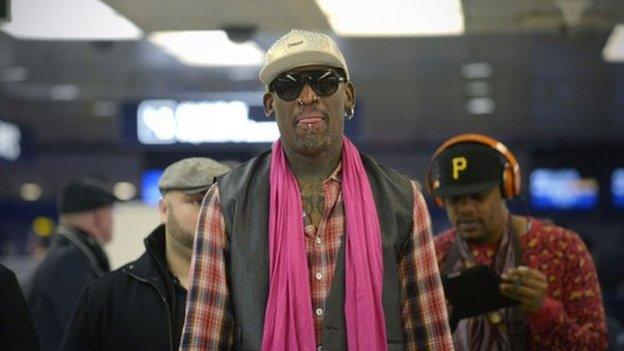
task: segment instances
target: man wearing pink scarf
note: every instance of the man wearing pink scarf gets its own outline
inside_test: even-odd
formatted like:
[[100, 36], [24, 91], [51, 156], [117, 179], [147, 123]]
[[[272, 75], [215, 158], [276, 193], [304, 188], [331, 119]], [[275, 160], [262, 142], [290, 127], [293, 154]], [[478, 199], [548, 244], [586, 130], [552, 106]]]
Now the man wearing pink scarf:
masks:
[[355, 92], [344, 57], [335, 42], [324, 34], [294, 30], [278, 39], [268, 51], [259, 77], [267, 90], [263, 103], [267, 116], [276, 118], [281, 137], [272, 148], [218, 179], [205, 197], [199, 220], [191, 269], [191, 279], [181, 350], [451, 350], [452, 343], [430, 229], [429, 215], [417, 184], [358, 151], [344, 135], [344, 121], [353, 117]]

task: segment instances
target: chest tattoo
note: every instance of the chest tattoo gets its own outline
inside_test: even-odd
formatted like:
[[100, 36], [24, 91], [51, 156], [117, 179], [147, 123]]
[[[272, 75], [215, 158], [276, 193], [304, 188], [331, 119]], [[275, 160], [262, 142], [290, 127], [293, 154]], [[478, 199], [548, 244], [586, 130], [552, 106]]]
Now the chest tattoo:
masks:
[[325, 203], [324, 194], [322, 188], [322, 181], [311, 180], [313, 181], [304, 180], [300, 181], [301, 197], [304, 210], [311, 223], [317, 228], [323, 216], [325, 208]]

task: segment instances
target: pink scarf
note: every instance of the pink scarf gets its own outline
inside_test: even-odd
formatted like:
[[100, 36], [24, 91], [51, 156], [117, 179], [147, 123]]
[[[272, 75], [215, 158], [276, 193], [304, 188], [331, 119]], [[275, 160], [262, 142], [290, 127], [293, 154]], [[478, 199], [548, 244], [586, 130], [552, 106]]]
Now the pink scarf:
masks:
[[[304, 239], [301, 196], [297, 181], [288, 165], [280, 140], [273, 144], [270, 168], [269, 251], [270, 274], [269, 293], [264, 323], [262, 350], [316, 350], [316, 344], [312, 311], [307, 256]], [[342, 191], [346, 220], [345, 267], [345, 311], [348, 347], [350, 351], [387, 349], [386, 334], [382, 300], [383, 263], [379, 222], [371, 188], [359, 154], [355, 146], [345, 137], [343, 142], [342, 163]]]

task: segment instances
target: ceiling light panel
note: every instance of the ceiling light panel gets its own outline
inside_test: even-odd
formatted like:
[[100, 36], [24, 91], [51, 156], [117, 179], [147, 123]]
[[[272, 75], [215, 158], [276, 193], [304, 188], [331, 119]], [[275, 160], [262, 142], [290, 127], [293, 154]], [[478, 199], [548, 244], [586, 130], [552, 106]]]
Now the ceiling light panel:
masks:
[[624, 62], [624, 24], [619, 24], [614, 27], [612, 32], [607, 41], [602, 53], [604, 60], [608, 62]]
[[213, 31], [187, 31], [155, 32], [149, 35], [148, 40], [166, 52], [185, 64], [199, 66], [257, 66], [262, 64], [265, 52], [253, 41], [248, 41], [241, 43], [235, 43], [230, 41], [226, 33], [220, 30]]
[[372, 0], [316, 0], [317, 4], [325, 14], [334, 31], [340, 36], [430, 36], [461, 35], [464, 31], [464, 22], [461, 0], [388, 0], [384, 1]]
[[100, 1], [96, 0], [20, 0], [11, 2], [11, 20], [7, 23], [0, 25], [0, 29], [15, 38], [27, 40], [127, 40], [140, 39], [143, 33], [141, 29]]

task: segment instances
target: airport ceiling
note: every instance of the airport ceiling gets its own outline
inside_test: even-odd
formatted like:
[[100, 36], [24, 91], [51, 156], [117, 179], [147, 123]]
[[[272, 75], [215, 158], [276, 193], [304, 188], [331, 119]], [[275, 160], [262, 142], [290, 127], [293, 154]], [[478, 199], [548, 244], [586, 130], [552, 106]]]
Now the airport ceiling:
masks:
[[[370, 113], [376, 112], [400, 99], [408, 99], [411, 93], [430, 100], [428, 104], [439, 105], [442, 110], [433, 112], [431, 107], [422, 106], [417, 110], [436, 118], [436, 114], [450, 114], [463, 112], [463, 101], [456, 108], [438, 98], [445, 96], [416, 86], [399, 93], [395, 87], [413, 81], [431, 86], [441, 83], [458, 96], [463, 96], [463, 83], [460, 71], [462, 64], [491, 59], [500, 70], [496, 79], [521, 84], [535, 73], [523, 69], [534, 67], [535, 56], [520, 57], [525, 49], [535, 51], [534, 41], [566, 47], [561, 52], [587, 47], [599, 51], [614, 24], [624, 23], [624, 0], [591, 0], [579, 23], [572, 27], [567, 26], [557, 3], [578, 3], [584, 0], [464, 0], [465, 35], [457, 37], [433, 38], [339, 38], [352, 68], [354, 78], [360, 80], [364, 98], [376, 99], [367, 105]], [[19, 81], [4, 80], [0, 82], [0, 112], [3, 118], [31, 125], [44, 125], [48, 131], [35, 131], [42, 143], [71, 134], [65, 126], [69, 124], [81, 131], [82, 120], [110, 113], [121, 103], [146, 98], [194, 98], [211, 91], [258, 91], [262, 89], [257, 79], [258, 68], [213, 68], [190, 67], [180, 63], [146, 40], [114, 42], [75, 42], [18, 40], [0, 31], [0, 70], [8, 72], [15, 67], [27, 67], [29, 78]], [[265, 49], [281, 34], [292, 28], [332, 31], [327, 21], [313, 0], [189, 0], [181, 1], [159, 0], [102, 0], [108, 5], [135, 23], [145, 32], [171, 30], [254, 29], [253, 39]], [[77, 86], [76, 100], [68, 101], [52, 101], [53, 89], [59, 89], [59, 84]], [[505, 95], [518, 95], [519, 103], [525, 103], [530, 92], [512, 91], [500, 94], [505, 104], [513, 105], [515, 100]], [[383, 133], [388, 124], [377, 121], [368, 124], [369, 134]], [[391, 114], [410, 115], [410, 107], [390, 109]], [[109, 129], [104, 129], [99, 136], [104, 140]], [[420, 127], [427, 126], [427, 122], [421, 122]], [[91, 138], [98, 139], [95, 131]]]
[[[240, 26], [252, 26], [261, 31], [280, 32], [292, 28], [304, 28], [323, 31], [331, 30], [325, 17], [313, 0], [273, 0], [260, 2], [252, 0], [221, 0], [217, 1], [191, 0], [176, 2], [165, 0], [102, 0], [147, 31], [218, 29], [225, 27]], [[616, 0], [463, 0], [462, 3], [467, 33], [483, 33], [546, 30], [557, 30], [563, 23], [561, 6], [570, 9], [577, 4], [588, 8], [582, 13], [581, 26], [608, 30], [624, 17], [624, 2]]]

